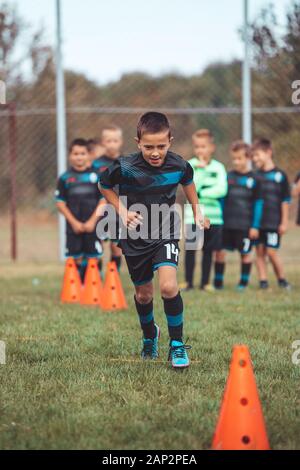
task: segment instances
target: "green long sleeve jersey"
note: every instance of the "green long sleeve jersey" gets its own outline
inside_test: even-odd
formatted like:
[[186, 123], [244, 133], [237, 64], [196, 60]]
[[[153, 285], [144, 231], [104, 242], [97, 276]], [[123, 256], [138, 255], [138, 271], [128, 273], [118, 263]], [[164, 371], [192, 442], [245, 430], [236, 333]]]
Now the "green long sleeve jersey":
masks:
[[[194, 180], [200, 204], [204, 207], [204, 216], [210, 219], [211, 225], [223, 225], [224, 222], [223, 217], [222, 200], [226, 195], [228, 190], [226, 169], [222, 163], [214, 159], [213, 158], [205, 168], [198, 168], [199, 162], [198, 157], [193, 157], [189, 162], [194, 171]], [[190, 205], [186, 203], [185, 210], [185, 224], [194, 224], [194, 219], [192, 209]]]

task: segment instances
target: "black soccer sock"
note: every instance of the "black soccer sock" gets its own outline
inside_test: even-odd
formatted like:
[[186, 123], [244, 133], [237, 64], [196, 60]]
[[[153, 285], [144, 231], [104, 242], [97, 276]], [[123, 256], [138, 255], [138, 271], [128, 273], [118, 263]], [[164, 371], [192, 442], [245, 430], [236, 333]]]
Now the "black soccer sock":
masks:
[[202, 269], [201, 284], [201, 288], [202, 288], [209, 284], [210, 275], [212, 260], [212, 251], [203, 251], [202, 260]]
[[84, 280], [87, 267], [87, 259], [84, 258], [81, 263], [82, 264], [77, 265], [78, 270], [80, 277], [82, 283], [84, 283]]
[[112, 262], [113, 260], [116, 264], [118, 272], [119, 270], [120, 272], [122, 258], [119, 256], [113, 256], [112, 254], [111, 259]]
[[219, 289], [223, 287], [224, 283], [224, 277], [225, 267], [225, 263], [217, 262], [215, 262], [215, 273], [214, 284], [215, 288]]
[[164, 310], [166, 315], [168, 326], [169, 335], [171, 340], [182, 341], [183, 331], [183, 303], [182, 298], [180, 292], [173, 298], [169, 299], [163, 298], [164, 306]]
[[139, 316], [140, 323], [143, 333], [145, 339], [154, 339], [156, 335], [156, 330], [154, 321], [153, 306], [153, 300], [147, 304], [142, 304], [137, 301], [136, 297], [134, 297], [136, 306], [137, 312]]
[[189, 287], [193, 287], [193, 281], [195, 265], [195, 259], [196, 251], [192, 250], [186, 250], [185, 253], [185, 279], [188, 286]]
[[102, 270], [103, 266], [102, 259], [98, 259], [98, 269], [101, 279], [102, 277]]
[[242, 261], [241, 266], [241, 276], [240, 280], [239, 285], [245, 287], [248, 285], [251, 271], [252, 263], [243, 263]]

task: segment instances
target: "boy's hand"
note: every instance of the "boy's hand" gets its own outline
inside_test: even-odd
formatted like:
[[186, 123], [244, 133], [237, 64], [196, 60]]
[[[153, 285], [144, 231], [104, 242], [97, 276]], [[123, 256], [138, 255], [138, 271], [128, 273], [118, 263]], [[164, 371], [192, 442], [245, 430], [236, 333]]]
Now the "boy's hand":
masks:
[[74, 221], [71, 225], [72, 228], [75, 233], [78, 234], [84, 233], [85, 229], [84, 228], [84, 224], [82, 222], [78, 221]]
[[281, 224], [280, 225], [278, 231], [280, 235], [282, 235], [286, 233], [288, 229], [288, 228], [287, 224], [283, 223]]
[[249, 238], [252, 240], [257, 240], [259, 237], [259, 230], [255, 228], [250, 228], [249, 233]]
[[205, 229], [209, 229], [210, 227], [210, 220], [202, 215], [203, 214], [199, 214], [195, 216], [195, 223], [201, 230]]
[[84, 230], [84, 232], [91, 233], [95, 230], [95, 225], [94, 220], [91, 220], [91, 219], [87, 221], [83, 224]]
[[120, 214], [121, 218], [125, 226], [129, 228], [129, 229], [133, 229], [142, 224], [143, 217], [137, 212], [124, 210]]
[[199, 159], [199, 161], [196, 166], [196, 168], [205, 168], [207, 166], [208, 162], [207, 162], [203, 159]]

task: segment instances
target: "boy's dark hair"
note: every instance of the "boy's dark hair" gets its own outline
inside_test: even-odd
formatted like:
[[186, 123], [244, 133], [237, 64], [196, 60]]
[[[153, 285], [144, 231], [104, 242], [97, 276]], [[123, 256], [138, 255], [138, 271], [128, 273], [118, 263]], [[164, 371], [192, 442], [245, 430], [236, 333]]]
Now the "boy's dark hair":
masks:
[[147, 133], [155, 134], [161, 132], [168, 131], [169, 137], [170, 139], [171, 135], [171, 131], [169, 122], [167, 117], [165, 114], [157, 112], [148, 112], [143, 114], [139, 120], [137, 127], [137, 138], [140, 140], [143, 135]]
[[232, 143], [230, 149], [232, 153], [237, 152], [244, 149], [246, 157], [249, 158], [251, 157], [251, 147], [247, 143], [242, 140], [237, 140]]
[[97, 138], [92, 138], [87, 140], [87, 147], [89, 152], [93, 151], [96, 146], [101, 145], [101, 139]]
[[255, 140], [251, 148], [252, 152], [258, 150], [268, 151], [269, 150], [273, 150], [272, 141], [266, 138], [260, 138]]
[[88, 151], [88, 141], [86, 139], [80, 138], [75, 138], [71, 143], [69, 147], [69, 152], [71, 153], [74, 147], [74, 146], [78, 146], [85, 147]]

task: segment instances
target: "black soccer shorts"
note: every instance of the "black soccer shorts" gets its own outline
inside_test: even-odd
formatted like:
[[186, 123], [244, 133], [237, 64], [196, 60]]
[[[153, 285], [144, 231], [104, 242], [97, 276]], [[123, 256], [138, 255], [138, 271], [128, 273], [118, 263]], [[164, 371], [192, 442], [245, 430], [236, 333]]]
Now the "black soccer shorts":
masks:
[[66, 257], [81, 258], [79, 257], [94, 258], [101, 258], [103, 251], [101, 241], [97, 237], [95, 232], [91, 233], [82, 233], [84, 234], [67, 233], [66, 248]]
[[144, 253], [137, 256], [125, 256], [126, 261], [130, 275], [134, 285], [139, 286], [146, 284], [152, 281], [154, 272], [161, 266], [174, 266], [177, 270], [180, 248], [179, 250], [178, 241], [167, 241], [147, 253]]
[[278, 231], [270, 230], [260, 230], [259, 237], [257, 241], [256, 239], [254, 243], [257, 247], [257, 245], [263, 245], [268, 248], [279, 249], [280, 247], [281, 241], [281, 237]]
[[224, 228], [223, 233], [223, 249], [230, 251], [238, 250], [240, 254], [245, 255], [250, 253], [252, 249], [253, 243], [249, 236], [249, 230], [242, 230], [228, 229]]

